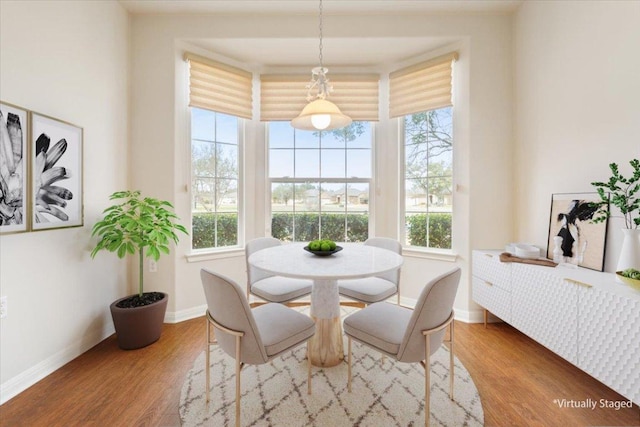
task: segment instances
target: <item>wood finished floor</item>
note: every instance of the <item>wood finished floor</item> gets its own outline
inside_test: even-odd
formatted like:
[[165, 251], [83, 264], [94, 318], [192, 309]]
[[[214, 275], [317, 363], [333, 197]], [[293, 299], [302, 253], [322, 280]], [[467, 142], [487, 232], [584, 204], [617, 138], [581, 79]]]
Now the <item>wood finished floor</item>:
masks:
[[[113, 336], [109, 338], [0, 407], [0, 426], [143, 426], [174, 427], [180, 425], [178, 411], [182, 383], [195, 358], [203, 351], [205, 328], [204, 317], [176, 324], [165, 326], [160, 341], [146, 348], [132, 351], [120, 351]], [[640, 426], [640, 411], [639, 407], [617, 410], [607, 408], [585, 409], [559, 408], [554, 399], [625, 401], [621, 396], [506, 324], [490, 324], [486, 330], [481, 324], [456, 323], [456, 347], [454, 352], [471, 374], [482, 399], [486, 426]]]

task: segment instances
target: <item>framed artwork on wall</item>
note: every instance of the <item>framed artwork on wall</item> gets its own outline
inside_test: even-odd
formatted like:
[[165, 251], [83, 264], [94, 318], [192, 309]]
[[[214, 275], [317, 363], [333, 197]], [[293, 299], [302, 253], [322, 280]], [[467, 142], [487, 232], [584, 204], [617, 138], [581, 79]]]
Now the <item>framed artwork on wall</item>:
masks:
[[29, 204], [28, 191], [28, 151], [27, 147], [28, 129], [28, 111], [19, 107], [0, 101], [0, 234], [27, 231], [29, 218], [27, 208]]
[[552, 259], [557, 262], [575, 265], [603, 272], [606, 241], [607, 221], [596, 223], [591, 221], [598, 209], [594, 204], [602, 201], [597, 193], [562, 193], [552, 194], [551, 208], [547, 249], [547, 258]]
[[79, 226], [83, 226], [83, 128], [36, 113], [32, 113], [31, 120], [31, 139], [32, 215], [32, 230], [38, 230]]

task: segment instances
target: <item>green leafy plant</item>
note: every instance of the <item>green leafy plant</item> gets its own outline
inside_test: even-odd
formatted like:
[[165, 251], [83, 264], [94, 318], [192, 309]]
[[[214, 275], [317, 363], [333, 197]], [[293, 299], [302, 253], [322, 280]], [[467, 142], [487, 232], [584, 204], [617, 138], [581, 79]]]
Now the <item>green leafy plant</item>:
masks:
[[93, 225], [92, 236], [97, 235], [100, 239], [91, 253], [92, 259], [101, 249], [116, 253], [119, 258], [124, 258], [127, 254], [139, 254], [139, 297], [142, 298], [143, 292], [143, 266], [144, 254], [157, 262], [162, 254], [170, 254], [169, 245], [171, 241], [178, 243], [177, 231], [188, 234], [187, 230], [175, 221], [180, 220], [173, 211], [173, 205], [169, 202], [147, 197], [142, 198], [140, 191], [120, 191], [112, 194], [109, 199], [122, 201], [103, 210], [104, 218]]
[[640, 227], [640, 160], [634, 159], [629, 162], [633, 169], [632, 177], [626, 178], [619, 173], [619, 169], [617, 163], [612, 163], [609, 165], [612, 175], [607, 182], [592, 182], [591, 185], [595, 186], [600, 197], [601, 201], [595, 204], [599, 209], [593, 219], [594, 223], [602, 222], [609, 218], [611, 214], [607, 208], [610, 203], [616, 206], [623, 215], [625, 222], [625, 228], [632, 229], [636, 229]]

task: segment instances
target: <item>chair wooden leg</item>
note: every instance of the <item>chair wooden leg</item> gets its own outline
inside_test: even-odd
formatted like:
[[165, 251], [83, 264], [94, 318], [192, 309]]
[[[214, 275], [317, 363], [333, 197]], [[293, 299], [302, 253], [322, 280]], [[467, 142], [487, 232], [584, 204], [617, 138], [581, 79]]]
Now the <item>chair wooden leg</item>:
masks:
[[453, 400], [454, 398], [454, 323], [453, 320], [450, 324], [450, 374], [449, 372], [450, 378], [450, 399]]
[[348, 338], [348, 392], [352, 391], [351, 381], [352, 383], [352, 340], [350, 336]]
[[307, 341], [307, 360], [308, 380], [308, 394], [311, 395], [312, 393], [312, 386], [311, 365], [311, 360], [309, 350], [309, 341]]
[[425, 427], [429, 427], [430, 417], [430, 336], [425, 334]]
[[206, 365], [205, 371], [206, 373], [206, 384], [205, 382], [206, 390], [206, 402], [210, 402], [210, 347], [211, 349], [210, 342], [210, 337], [211, 325], [208, 319], [206, 319]]
[[236, 400], [235, 415], [236, 421], [235, 423], [236, 427], [240, 427], [240, 389], [241, 385], [240, 380], [241, 362], [241, 356], [240, 337], [236, 335], [236, 355], [235, 359], [236, 373]]

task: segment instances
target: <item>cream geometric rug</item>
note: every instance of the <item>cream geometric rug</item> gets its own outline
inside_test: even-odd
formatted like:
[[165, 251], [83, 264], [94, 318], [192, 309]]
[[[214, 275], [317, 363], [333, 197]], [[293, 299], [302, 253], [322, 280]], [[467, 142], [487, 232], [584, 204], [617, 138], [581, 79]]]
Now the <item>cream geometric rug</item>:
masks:
[[[403, 426], [424, 425], [424, 371], [421, 365], [395, 362], [387, 356], [383, 363], [380, 354], [353, 341], [352, 393], [347, 392], [347, 362], [331, 368], [312, 367], [312, 395], [307, 395], [306, 346], [301, 346], [264, 365], [245, 365], [241, 373], [241, 426], [316, 426], [320, 427], [365, 426]], [[235, 421], [235, 361], [215, 345], [211, 354], [211, 400], [207, 405], [205, 395], [205, 352], [197, 358], [182, 387], [179, 412], [182, 426], [222, 426], [233, 425]], [[485, 423], [482, 405], [476, 388], [469, 374], [459, 360], [455, 357], [454, 400], [449, 400], [449, 352], [443, 345], [431, 358], [431, 426], [481, 426]], [[343, 308], [345, 315], [350, 310]]]

